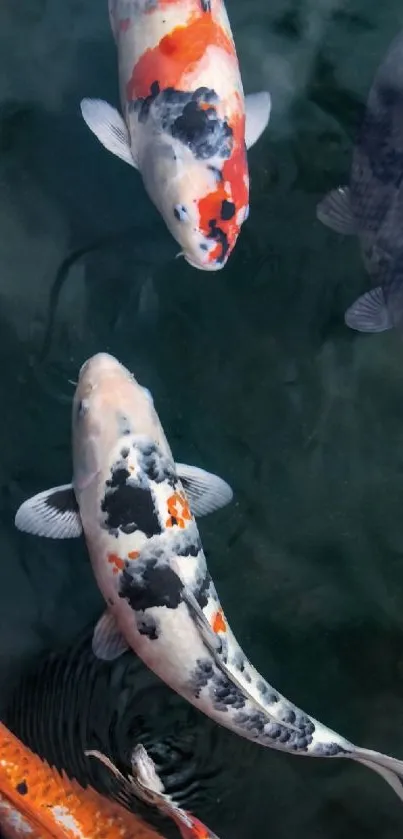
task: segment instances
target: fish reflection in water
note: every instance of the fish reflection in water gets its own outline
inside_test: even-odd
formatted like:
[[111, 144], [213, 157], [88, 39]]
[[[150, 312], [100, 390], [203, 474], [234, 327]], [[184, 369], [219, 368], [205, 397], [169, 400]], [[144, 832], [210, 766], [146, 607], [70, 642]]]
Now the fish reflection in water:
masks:
[[[259, 751], [241, 738], [236, 738], [199, 713], [164, 685], [134, 655], [126, 654], [111, 664], [95, 659], [91, 648], [92, 626], [74, 646], [61, 653], [51, 653], [22, 679], [3, 714], [4, 723], [34, 751], [54, 766], [82, 784], [90, 784], [101, 794], [109, 795], [115, 788], [112, 775], [97, 761], [85, 756], [85, 749], [94, 749], [106, 754], [126, 776], [131, 770], [131, 758], [134, 746], [141, 741], [153, 760], [166, 791], [182, 807], [195, 813], [220, 835], [225, 836], [225, 811], [233, 808], [233, 803], [242, 788], [242, 779], [258, 758]], [[170, 823], [139, 802], [137, 809], [140, 814], [168, 836], [178, 836]], [[222, 813], [223, 830], [213, 822], [217, 812], [217, 802]], [[229, 766], [231, 775], [229, 780], [226, 770]]]

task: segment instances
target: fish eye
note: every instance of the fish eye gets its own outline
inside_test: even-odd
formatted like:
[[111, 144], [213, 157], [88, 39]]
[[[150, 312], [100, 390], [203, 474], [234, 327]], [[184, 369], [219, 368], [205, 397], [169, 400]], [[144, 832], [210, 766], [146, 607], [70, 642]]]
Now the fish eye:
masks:
[[175, 218], [179, 221], [185, 221], [189, 219], [189, 216], [185, 206], [183, 205], [175, 205], [174, 208], [174, 212]]

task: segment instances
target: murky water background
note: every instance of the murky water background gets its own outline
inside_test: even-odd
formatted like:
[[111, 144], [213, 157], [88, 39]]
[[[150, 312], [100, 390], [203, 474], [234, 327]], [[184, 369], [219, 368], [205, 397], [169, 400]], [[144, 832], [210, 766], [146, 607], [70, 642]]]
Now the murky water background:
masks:
[[[164, 687], [128, 654], [111, 666], [94, 662], [83, 633], [103, 610], [83, 544], [52, 544], [14, 532], [14, 511], [29, 494], [70, 479], [70, 380], [86, 357], [102, 349], [117, 355], [151, 391], [176, 457], [221, 474], [235, 489], [235, 503], [199, 524], [210, 568], [234, 632], [257, 667], [279, 690], [313, 715], [356, 742], [403, 758], [403, 375], [401, 335], [394, 333], [366, 337], [346, 330], [343, 311], [368, 285], [356, 240], [336, 236], [315, 220], [315, 204], [328, 189], [347, 179], [353, 138], [374, 73], [403, 20], [397, 1], [374, 4], [357, 0], [227, 0], [247, 92], [267, 87], [274, 98], [269, 129], [249, 154], [252, 183], [251, 214], [228, 266], [221, 274], [205, 275], [172, 258], [177, 249], [144, 192], [139, 176], [103, 150], [80, 119], [79, 100], [86, 95], [117, 101], [116, 60], [104, 1], [4, 0], [0, 7], [0, 396], [1, 472], [0, 651], [2, 716], [28, 743], [83, 780], [90, 776], [101, 790], [106, 779], [100, 768], [81, 758], [84, 747], [103, 747], [125, 767], [130, 747], [141, 735], [161, 767], [168, 785], [225, 839], [346, 839], [394, 839], [402, 834], [403, 807], [379, 777], [349, 762], [290, 757], [246, 743], [207, 721]], [[53, 283], [64, 276], [50, 333], [44, 346]], [[27, 676], [48, 653], [54, 655], [33, 680]], [[82, 248], [90, 251], [63, 266], [64, 260]], [[28, 679], [11, 702], [12, 693], [23, 675]]]

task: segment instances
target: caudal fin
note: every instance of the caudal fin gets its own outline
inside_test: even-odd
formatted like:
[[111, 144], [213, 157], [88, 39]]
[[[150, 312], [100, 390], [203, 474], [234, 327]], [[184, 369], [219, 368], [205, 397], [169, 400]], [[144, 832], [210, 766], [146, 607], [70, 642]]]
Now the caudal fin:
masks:
[[351, 756], [356, 761], [373, 770], [383, 777], [386, 782], [391, 786], [402, 802], [403, 800], [403, 761], [394, 758], [372, 750], [357, 748]]

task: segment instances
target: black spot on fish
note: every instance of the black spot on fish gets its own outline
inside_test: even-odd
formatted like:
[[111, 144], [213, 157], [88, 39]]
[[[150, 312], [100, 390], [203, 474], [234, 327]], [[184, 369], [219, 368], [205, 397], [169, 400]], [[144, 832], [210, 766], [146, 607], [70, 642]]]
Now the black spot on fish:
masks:
[[228, 706], [230, 706], [238, 710], [244, 708], [246, 701], [242, 690], [223, 674], [219, 673], [216, 673], [211, 684], [210, 693], [217, 710], [226, 710]]
[[202, 12], [210, 12], [211, 10], [211, 0], [200, 0]]
[[238, 660], [234, 662], [236, 667], [238, 668], [241, 673], [244, 673], [245, 669], [245, 660], [241, 654], [240, 655]]
[[269, 737], [273, 739], [277, 739], [280, 738], [282, 731], [282, 727], [279, 725], [275, 723], [266, 726], [266, 728], [265, 732]]
[[161, 91], [156, 82], [150, 87], [151, 92], [148, 97], [135, 100], [129, 106], [137, 115], [140, 122], [146, 122], [152, 109], [153, 120], [159, 124], [162, 130], [181, 142], [189, 148], [197, 159], [205, 160], [216, 156], [226, 159], [230, 157], [233, 146], [233, 132], [227, 122], [218, 116], [215, 106], [218, 100], [216, 92], [212, 89], [201, 87], [193, 92], [182, 91], [169, 87]]
[[250, 734], [255, 738], [263, 734], [265, 724], [267, 723], [267, 719], [262, 712], [255, 712], [251, 714], [243, 713], [241, 712], [235, 716], [234, 720], [236, 724]]
[[185, 206], [174, 206], [174, 212], [175, 218], [179, 221], [184, 221], [188, 219], [188, 214]]
[[126, 567], [121, 573], [120, 580], [119, 597], [127, 600], [133, 610], [144, 612], [150, 608], [166, 606], [171, 609], [176, 609], [182, 601], [183, 584], [177, 574], [166, 564], [159, 563], [158, 559], [149, 559], [141, 572], [130, 573], [130, 569]]
[[196, 558], [202, 549], [202, 546], [200, 540], [186, 542], [184, 539], [177, 547], [177, 555], [183, 557], [187, 557], [191, 556]]
[[134, 442], [133, 447], [140, 455], [140, 465], [149, 480], [158, 483], [166, 481], [174, 488], [177, 486], [177, 478], [175, 472], [174, 465], [169, 458], [162, 454], [159, 448], [153, 443], [149, 443], [145, 445], [140, 445]]
[[237, 725], [246, 732], [254, 739], [258, 740], [263, 743], [270, 741], [279, 744], [287, 744], [286, 748], [295, 751], [301, 751], [306, 752], [308, 746], [313, 742], [312, 733], [308, 732], [305, 727], [295, 731], [282, 724], [282, 721], [269, 720], [263, 712], [258, 712], [250, 714], [243, 712], [235, 716], [234, 720]]
[[305, 733], [309, 735], [313, 734], [315, 731], [315, 726], [313, 722], [314, 721], [308, 720], [305, 724], [304, 729], [305, 727]]
[[125, 459], [129, 456], [130, 450], [129, 448], [125, 447], [121, 449], [121, 456], [124, 460]]
[[224, 221], [229, 221], [235, 214], [236, 208], [234, 203], [229, 201], [225, 199], [222, 203], [221, 210], [221, 219]]
[[209, 659], [198, 659], [196, 663], [196, 669], [192, 672], [190, 680], [190, 688], [195, 697], [199, 699], [201, 691], [212, 679], [214, 675], [214, 671], [212, 663]]
[[263, 681], [258, 681], [256, 686], [262, 698], [269, 704], [278, 703], [279, 699], [278, 695]]
[[314, 748], [310, 753], [316, 756], [329, 757], [333, 757], [339, 755], [345, 754], [349, 754], [349, 751], [345, 749], [341, 746], [333, 741], [329, 743], [319, 743], [315, 744]]
[[129, 470], [121, 463], [117, 463], [112, 469], [112, 478], [106, 482], [106, 491], [100, 507], [105, 516], [105, 527], [111, 532], [117, 535], [118, 531], [127, 534], [140, 530], [149, 538], [162, 532], [151, 493], [148, 488], [143, 488], [133, 483]]
[[216, 219], [210, 219], [209, 222], [210, 231], [207, 235], [208, 238], [215, 240], [221, 245], [222, 250], [220, 255], [216, 261], [219, 262], [224, 262], [229, 249], [228, 239], [226, 233], [219, 227], [217, 225]]
[[282, 717], [282, 721], [289, 724], [293, 725], [296, 721], [296, 716], [295, 712], [291, 709], [283, 712]]
[[206, 160], [214, 156], [219, 156], [227, 159], [231, 154], [233, 139], [232, 130], [226, 121], [220, 119], [214, 107], [207, 109], [201, 108], [199, 102], [193, 99], [185, 105], [181, 115], [173, 122], [171, 130], [172, 135], [175, 139], [179, 140], [191, 150], [197, 159]]
[[23, 781], [17, 784], [16, 789], [17, 792], [22, 795], [26, 795], [28, 792], [28, 788], [27, 784], [25, 780], [23, 780]]
[[197, 581], [196, 587], [194, 589], [193, 593], [200, 607], [203, 609], [206, 607], [209, 600], [209, 592], [212, 581], [212, 578], [207, 570], [205, 575], [202, 579]]
[[136, 621], [138, 630], [140, 634], [147, 637], [151, 640], [157, 640], [160, 634], [158, 625], [155, 619], [151, 615], [147, 614], [142, 615], [138, 615]]

